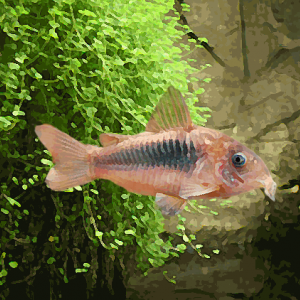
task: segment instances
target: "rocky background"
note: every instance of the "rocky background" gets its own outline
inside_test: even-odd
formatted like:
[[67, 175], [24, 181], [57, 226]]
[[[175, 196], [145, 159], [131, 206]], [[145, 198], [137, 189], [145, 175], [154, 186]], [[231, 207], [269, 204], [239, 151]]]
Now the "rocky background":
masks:
[[[272, 175], [278, 186], [276, 202], [272, 202], [259, 190], [231, 198], [231, 205], [221, 206], [215, 202], [199, 203], [208, 206], [219, 214], [184, 212], [186, 230], [196, 235], [196, 243], [203, 243], [202, 257], [191, 247], [179, 258], [160, 268], [153, 269], [146, 278], [132, 275], [127, 284], [127, 299], [176, 299], [180, 300], [191, 299], [300, 299], [300, 265], [298, 257], [300, 249], [299, 212], [300, 199], [299, 194], [300, 105], [300, 2], [291, 0], [248, 0], [188, 0], [184, 2], [190, 5], [190, 12], [182, 11], [182, 1], [176, 3], [176, 8], [182, 15], [182, 23], [187, 22], [192, 31], [189, 35], [208, 38], [208, 42], [203, 49], [195, 48], [186, 58], [196, 59], [190, 64], [199, 69], [206, 64], [212, 65], [194, 76], [200, 79], [211, 78], [211, 83], [203, 82], [201, 86], [206, 90], [199, 98], [199, 104], [212, 109], [212, 117], [208, 120], [207, 127], [220, 130], [245, 144], [261, 156], [271, 171]], [[165, 228], [171, 234], [175, 232], [179, 220], [175, 217], [166, 219]], [[200, 85], [195, 85], [190, 88], [198, 89]], [[212, 250], [219, 249], [218, 255]]]

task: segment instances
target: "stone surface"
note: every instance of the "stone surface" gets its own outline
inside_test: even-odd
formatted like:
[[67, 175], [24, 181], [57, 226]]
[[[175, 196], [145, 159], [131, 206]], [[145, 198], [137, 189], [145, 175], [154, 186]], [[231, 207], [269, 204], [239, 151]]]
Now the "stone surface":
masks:
[[[201, 83], [193, 83], [193, 89], [203, 87], [206, 92], [199, 97], [199, 105], [210, 107], [213, 115], [207, 122], [207, 127], [220, 130], [245, 144], [261, 156], [271, 171], [274, 179], [278, 186], [282, 186], [299, 177], [300, 121], [300, 62], [300, 3], [291, 0], [285, 1], [270, 0], [238, 1], [208, 0], [204, 1], [186, 0], [190, 7], [190, 12], [184, 14], [193, 32], [199, 37], [205, 37], [217, 56], [225, 63], [224, 68], [204, 49], [195, 48], [188, 57], [197, 60], [190, 63], [194, 68], [210, 63], [210, 67], [195, 74]], [[204, 245], [202, 253], [209, 255], [209, 259], [201, 257], [189, 246], [177, 261], [152, 270], [146, 278], [131, 277], [130, 286], [141, 293], [139, 299], [236, 299], [229, 294], [239, 294], [249, 297], [259, 292], [264, 285], [266, 270], [270, 268], [268, 262], [251, 255], [253, 249], [248, 247], [255, 238], [257, 229], [262, 226], [262, 220], [267, 227], [271, 213], [283, 223], [292, 223], [299, 214], [295, 200], [285, 201], [299, 196], [299, 185], [287, 190], [277, 190], [276, 202], [272, 203], [260, 190], [229, 198], [231, 202], [227, 205], [220, 205], [221, 201], [214, 202], [198, 200], [198, 205], [210, 207], [196, 213], [190, 206], [190, 212], [186, 211], [181, 214], [186, 218], [186, 230], [196, 235], [196, 242]], [[165, 228], [167, 232], [174, 233], [179, 220], [175, 217], [165, 219]], [[240, 3], [243, 3], [245, 33], [241, 27], [241, 10]], [[176, 284], [169, 283], [162, 271], [167, 271], [168, 278], [175, 278]], [[245, 40], [247, 51], [243, 53], [242, 44], [242, 36]], [[203, 78], [212, 78], [210, 83], [203, 82]], [[219, 256], [213, 253], [214, 248], [220, 250]], [[284, 220], [279, 211], [287, 212]], [[217, 215], [208, 212], [216, 211]], [[185, 36], [184, 43], [188, 42]]]

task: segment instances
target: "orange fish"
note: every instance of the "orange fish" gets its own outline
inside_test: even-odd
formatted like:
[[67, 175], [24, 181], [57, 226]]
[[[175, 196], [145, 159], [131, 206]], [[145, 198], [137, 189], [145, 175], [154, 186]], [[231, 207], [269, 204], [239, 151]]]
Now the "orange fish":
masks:
[[275, 201], [276, 184], [273, 180], [268, 169], [262, 159], [248, 148], [232, 138], [215, 130], [194, 125], [191, 120], [189, 111], [180, 92], [171, 86], [161, 99], [155, 109], [146, 127], [146, 132], [134, 135], [124, 135], [104, 133], [99, 136], [102, 147], [83, 144], [52, 126], [47, 124], [36, 126], [35, 131], [41, 141], [51, 154], [55, 165], [47, 175], [46, 182], [52, 190], [61, 191], [71, 187], [82, 185], [97, 179], [107, 179], [133, 193], [155, 196], [157, 204], [165, 215], [175, 215], [183, 209], [189, 199], [200, 199], [225, 198], [259, 188], [264, 187], [267, 196]]

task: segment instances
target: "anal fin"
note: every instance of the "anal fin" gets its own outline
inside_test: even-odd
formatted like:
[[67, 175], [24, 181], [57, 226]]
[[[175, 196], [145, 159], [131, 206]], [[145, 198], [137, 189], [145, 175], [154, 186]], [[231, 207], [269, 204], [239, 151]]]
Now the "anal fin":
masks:
[[186, 204], [186, 200], [176, 197], [168, 195], [163, 194], [161, 193], [157, 193], [156, 196], [156, 201], [155, 199], [156, 204], [160, 207], [163, 214], [166, 215], [173, 216], [177, 214], [182, 211]]

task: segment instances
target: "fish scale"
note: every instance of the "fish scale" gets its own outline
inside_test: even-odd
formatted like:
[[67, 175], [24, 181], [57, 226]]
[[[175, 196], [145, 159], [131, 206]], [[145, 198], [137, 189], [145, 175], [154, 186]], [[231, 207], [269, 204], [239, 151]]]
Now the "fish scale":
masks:
[[134, 141], [127, 141], [114, 147], [114, 152], [107, 151], [109, 154], [99, 156], [95, 163], [95, 168], [99, 170], [107, 170], [103, 178], [111, 180], [119, 185], [128, 187], [130, 185], [136, 183], [144, 185], [143, 190], [150, 188], [155, 191], [154, 195], [159, 191], [163, 192], [180, 189], [180, 181], [176, 179], [183, 176], [193, 169], [201, 151], [196, 151], [193, 140], [190, 137], [188, 144], [186, 141], [188, 134], [180, 131], [173, 131], [175, 132], [159, 134], [156, 139], [150, 139], [148, 142], [143, 139], [138, 139]]

